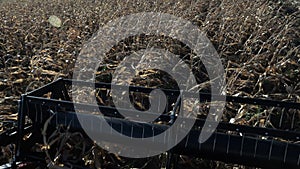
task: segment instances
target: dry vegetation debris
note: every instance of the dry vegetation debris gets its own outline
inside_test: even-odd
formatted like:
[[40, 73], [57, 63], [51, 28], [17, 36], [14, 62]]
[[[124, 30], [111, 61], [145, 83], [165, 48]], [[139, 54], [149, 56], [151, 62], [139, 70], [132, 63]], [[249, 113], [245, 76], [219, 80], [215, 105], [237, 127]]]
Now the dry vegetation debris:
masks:
[[[226, 72], [227, 88], [227, 95], [270, 98], [280, 100], [300, 102], [300, 94], [300, 12], [298, 7], [289, 1], [277, 0], [206, 0], [194, 1], [190, 0], [182, 1], [169, 0], [159, 1], [147, 1], [129, 0], [125, 2], [120, 0], [113, 1], [107, 0], [98, 1], [88, 0], [78, 0], [74, 1], [68, 0], [18, 0], [1, 0], [0, 5], [0, 114], [1, 121], [7, 121], [7, 115], [16, 113], [17, 100], [21, 94], [61, 77], [72, 78], [72, 69], [83, 44], [85, 44], [99, 28], [109, 21], [121, 16], [134, 13], [151, 11], [168, 13], [191, 21], [206, 33], [221, 57]], [[273, 127], [299, 130], [299, 111], [288, 112], [283, 110], [237, 105], [229, 103], [223, 120], [228, 121], [234, 117], [234, 122], [255, 126]], [[121, 59], [127, 55], [126, 51], [142, 48], [146, 44], [161, 45], [172, 52], [176, 52], [183, 57], [187, 51], [179, 42], [175, 42], [165, 37], [161, 43], [157, 43], [153, 37], [145, 37], [141, 43], [131, 43], [137, 41], [137, 37], [132, 39], [128, 39], [119, 44], [117, 51], [109, 53], [105, 61], [97, 74], [97, 80], [104, 81], [109, 81], [112, 73]], [[199, 77], [199, 81], [205, 77], [205, 71], [199, 60], [190, 61], [190, 57], [185, 57], [186, 61], [193, 66], [193, 71]], [[139, 84], [148, 84], [146, 80], [153, 77], [153, 69], [141, 73], [132, 83]], [[49, 16], [56, 16], [62, 21], [61, 26], [54, 26], [49, 23]], [[149, 86], [157, 86], [164, 82], [157, 80]], [[292, 121], [297, 121], [292, 125], [288, 125]], [[276, 125], [283, 119], [283, 124]], [[166, 87], [170, 81], [166, 80]], [[125, 46], [130, 46], [124, 51]]]

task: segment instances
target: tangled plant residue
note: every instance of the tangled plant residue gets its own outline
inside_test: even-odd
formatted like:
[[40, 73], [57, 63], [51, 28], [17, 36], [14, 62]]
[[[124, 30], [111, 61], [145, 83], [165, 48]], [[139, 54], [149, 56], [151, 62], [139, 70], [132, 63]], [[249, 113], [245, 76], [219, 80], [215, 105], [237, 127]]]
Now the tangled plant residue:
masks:
[[[299, 8], [294, 1], [274, 0], [206, 0], [194, 1], [190, 0], [182, 1], [175, 0], [147, 1], [129, 0], [125, 2], [120, 0], [108, 1], [76, 0], [76, 4], [70, 0], [32, 0], [9, 1], [3, 0], [0, 4], [0, 121], [0, 131], [13, 127], [17, 108], [17, 101], [21, 94], [61, 77], [72, 78], [72, 70], [77, 57], [82, 47], [95, 32], [109, 21], [125, 15], [140, 12], [164, 12], [189, 20], [199, 27], [205, 33], [219, 53], [226, 71], [227, 89], [227, 95], [255, 97], [287, 101], [300, 102], [300, 88], [300, 13]], [[112, 50], [108, 52], [104, 61], [100, 66], [96, 75], [96, 81], [110, 82], [112, 74], [120, 61], [132, 51], [151, 46], [164, 48], [180, 56], [193, 70], [199, 84], [198, 89], [204, 91], [209, 91], [209, 80], [202, 63], [192, 52], [178, 41], [164, 37], [143, 35], [126, 39], [121, 42]], [[245, 125], [286, 129], [300, 131], [300, 112], [295, 110], [285, 110], [274, 108], [240, 105], [233, 103], [227, 103], [223, 117], [223, 121]], [[170, 88], [174, 87], [174, 80], [159, 70], [146, 70], [138, 74], [132, 81], [132, 84], [145, 86]], [[66, 145], [70, 138], [77, 140], [82, 136], [70, 132], [66, 129], [60, 128], [42, 146], [46, 152], [51, 141], [57, 146], [55, 140], [59, 140]], [[103, 156], [97, 167], [103, 167], [104, 161], [122, 161], [115, 157], [110, 157], [101, 150], [86, 146], [84, 156], [86, 164], [98, 154]], [[71, 160], [66, 153], [63, 157], [49, 153], [49, 164], [55, 165], [66, 159]], [[202, 106], [204, 111], [206, 106]], [[61, 150], [66, 148], [61, 146]]]

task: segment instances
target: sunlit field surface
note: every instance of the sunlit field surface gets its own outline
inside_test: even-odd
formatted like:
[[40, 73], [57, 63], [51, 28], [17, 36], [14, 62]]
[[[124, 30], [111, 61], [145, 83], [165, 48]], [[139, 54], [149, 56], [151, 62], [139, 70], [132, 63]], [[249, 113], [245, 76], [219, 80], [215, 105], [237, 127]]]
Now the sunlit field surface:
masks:
[[[254, 97], [285, 101], [300, 102], [300, 13], [298, 1], [280, 0], [181, 0], [142, 1], [134, 0], [38, 0], [0, 0], [0, 133], [13, 127], [17, 118], [17, 101], [23, 93], [30, 91], [61, 77], [66, 78], [72, 78], [72, 72], [77, 58], [84, 44], [90, 39], [97, 30], [108, 22], [122, 16], [140, 12], [161, 12], [175, 15], [191, 22], [204, 32], [216, 49], [220, 56], [226, 73], [227, 95]], [[287, 112], [282, 116], [282, 110], [252, 106], [245, 106], [232, 103], [226, 105], [222, 121], [252, 126], [295, 130], [300, 131], [300, 112]], [[110, 82], [112, 74], [128, 50], [140, 48], [148, 44], [154, 44], [155, 37], [145, 37], [139, 44], [137, 39], [133, 38], [119, 44], [114, 52], [108, 53], [103, 63], [96, 74], [96, 81]], [[155, 168], [161, 159], [153, 158], [138, 160], [127, 160], [115, 155], [108, 154], [98, 147], [96, 155], [99, 161], [91, 159], [85, 160], [86, 164], [94, 168], [130, 168], [131, 163], [138, 163], [145, 164], [145, 168]], [[137, 75], [132, 84], [153, 87], [168, 87], [174, 85], [169, 76], [154, 70], [145, 70]], [[180, 158], [179, 168], [248, 168], [243, 166], [199, 159], [184, 156]], [[198, 59], [193, 58], [192, 56], [183, 58], [192, 68], [199, 86], [199, 91], [208, 91], [209, 87], [205, 69]], [[183, 57], [186, 53], [186, 49], [176, 42], [163, 37], [161, 42], [155, 44]], [[10, 160], [13, 147], [2, 147], [0, 155], [0, 162], [4, 163]], [[153, 83], [148, 83], [149, 79], [153, 79]], [[159, 73], [159, 77], [153, 75]]]

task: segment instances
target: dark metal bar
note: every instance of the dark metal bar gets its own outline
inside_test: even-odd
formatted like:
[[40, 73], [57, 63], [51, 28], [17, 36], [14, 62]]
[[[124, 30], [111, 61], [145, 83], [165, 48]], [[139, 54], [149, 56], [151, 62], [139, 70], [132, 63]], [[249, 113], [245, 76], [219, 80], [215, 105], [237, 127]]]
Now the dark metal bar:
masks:
[[49, 92], [53, 92], [54, 86], [57, 86], [61, 81], [65, 81], [61, 78], [57, 79], [57, 80], [47, 84], [39, 88], [27, 93], [27, 95], [32, 96], [36, 96], [40, 97]]
[[[279, 101], [267, 99], [251, 98], [241, 97], [235, 96], [213, 95], [216, 99], [216, 101], [222, 101], [224, 96], [225, 98], [226, 96], [226, 101], [229, 102], [241, 103], [257, 105], [275, 107], [282, 107], [289, 108], [300, 109], [300, 103]], [[111, 88], [111, 86], [124, 90], [128, 88], [128, 87], [123, 86], [119, 85], [115, 85], [108, 83], [96, 83], [94, 84], [90, 82], [78, 81], [66, 79], [64, 79], [65, 82], [70, 84], [71, 83], [75, 85], [82, 84], [80, 85], [85, 85], [97, 88]], [[209, 102], [211, 101], [211, 97], [212, 95], [208, 93], [199, 93], [199, 95], [195, 95], [195, 94], [196, 93], [183, 91], [183, 95], [187, 97], [195, 97], [195, 96], [200, 98], [201, 102]], [[138, 86], [130, 86], [130, 91], [135, 91], [139, 92], [150, 93], [155, 88], [150, 88]], [[168, 95], [177, 95], [181, 92], [178, 90], [164, 89], [160, 89], [162, 90]]]
[[16, 147], [13, 161], [12, 166], [12, 168], [16, 168], [16, 162], [20, 160], [19, 159], [21, 156], [21, 147], [23, 140], [24, 133], [25, 121], [25, 116], [26, 112], [25, 112], [27, 108], [26, 107], [26, 95], [22, 95], [21, 98], [22, 99], [18, 101], [18, 121], [17, 132]]
[[[299, 168], [298, 159], [300, 152], [300, 145], [286, 142], [282, 142], [272, 139], [269, 140], [256, 137], [241, 136], [216, 132], [204, 143], [200, 146], [198, 139], [200, 134], [200, 130], [191, 130], [187, 136], [175, 147], [171, 151], [171, 153], [186, 155], [190, 155], [205, 158], [248, 165], [260, 167], [279, 168]], [[153, 131], [154, 129], [154, 133], [160, 133], [168, 129], [168, 126], [164, 125], [150, 124], [143, 124], [116, 118], [109, 118], [105, 117], [105, 121], [115, 127], [114, 129], [128, 136], [132, 135], [131, 131], [132, 125], [135, 130], [135, 134], [139, 138], [152, 136]], [[59, 124], [64, 124], [65, 121], [72, 121], [71, 127], [76, 130], [82, 130], [79, 121], [75, 120], [77, 115], [82, 117], [80, 118], [85, 118], [89, 123], [98, 124], [103, 123], [98, 118], [94, 118], [91, 116], [75, 113], [57, 113]], [[85, 130], [93, 131], [102, 138], [111, 134], [109, 131], [102, 131], [98, 128], [85, 128]], [[167, 142], [159, 141], [150, 143], [154, 145], [159, 145], [168, 144]], [[121, 146], [123, 145], [122, 140], [115, 140], [115, 143]], [[136, 132], [147, 131], [150, 133], [140, 133]], [[147, 143], [141, 145], [135, 144], [137, 146], [143, 146]], [[51, 124], [54, 124], [57, 120], [56, 121]]]
[[[300, 137], [300, 132], [286, 131], [275, 129], [253, 127], [220, 122], [216, 131], [209, 140], [202, 144], [197, 143], [201, 129], [205, 122], [205, 119], [196, 119], [193, 130], [175, 147], [168, 152], [172, 154], [194, 155], [194, 156], [235, 163], [260, 167], [279, 168], [299, 168], [300, 145], [289, 142], [279, 141], [276, 138], [288, 141], [299, 141]], [[91, 112], [101, 112], [105, 119], [105, 122], [109, 123], [116, 130], [127, 136], [142, 136], [141, 131], [145, 131], [144, 136], [151, 137], [155, 133], [161, 133], [170, 127], [167, 125], [159, 125], [151, 123], [143, 123], [127, 121], [114, 107], [110, 107], [77, 103], [73, 103], [69, 97], [67, 88], [71, 85], [80, 85], [98, 88], [105, 88], [110, 90], [112, 85], [121, 90], [129, 89], [127, 87], [105, 83], [95, 83], [65, 79], [58, 79], [58, 80], [48, 84], [21, 97], [19, 104], [18, 116], [18, 134], [16, 142], [16, 151], [14, 165], [18, 161], [24, 159], [23, 155], [27, 153], [21, 147], [23, 141], [25, 122], [25, 116], [28, 115], [33, 122], [34, 130], [40, 131], [40, 128], [50, 115], [49, 111], [50, 109], [56, 112], [56, 116], [50, 123], [54, 125], [59, 124], [67, 125], [71, 123], [72, 130], [79, 130], [83, 132], [81, 125], [77, 119], [77, 116], [83, 116], [90, 122], [96, 124], [100, 122], [92, 115], [84, 115], [76, 113], [74, 107]], [[300, 103], [278, 101], [274, 100], [228, 96], [214, 95], [217, 101], [221, 100], [225, 97], [227, 102], [250, 104], [265, 106], [300, 109]], [[166, 95], [177, 98], [179, 96], [195, 98], [199, 97], [201, 102], [210, 102], [212, 95], [207, 93], [195, 93], [183, 91], [181, 96], [179, 90], [162, 89]], [[155, 89], [136, 86], [130, 86], [129, 91], [136, 92], [149, 93]], [[162, 114], [156, 119], [168, 122], [172, 121], [172, 116]], [[103, 138], [111, 133], [107, 131], [101, 131], [90, 128]], [[49, 92], [53, 93], [52, 99], [44, 98], [40, 97]], [[137, 111], [121, 109], [134, 115], [138, 113]], [[150, 142], [144, 144], [162, 145], [167, 143], [160, 143]], [[157, 113], [142, 114], [157, 117]], [[122, 144], [122, 141], [116, 139], [116, 144]], [[265, 139], [261, 139], [263, 135]]]
[[[269, 128], [261, 128], [242, 125], [232, 124], [230, 123], [220, 122], [218, 126], [218, 129], [226, 131], [232, 131], [251, 134], [264, 136], [271, 137], [277, 137], [282, 138], [288, 140], [292, 140], [299, 141], [300, 139], [300, 133], [298, 132], [282, 130]], [[74, 111], [74, 104], [79, 109], [86, 110], [90, 112], [98, 112], [100, 108], [100, 112], [105, 116], [111, 117], [122, 118], [124, 117], [113, 107], [101, 106], [88, 105], [88, 104], [73, 103], [69, 101], [55, 100], [31, 96], [27, 96], [28, 101], [32, 103], [41, 104], [45, 106], [58, 106], [63, 107], [67, 110], [72, 111]], [[201, 127], [205, 124], [205, 119], [197, 119], [194, 126], [197, 127]], [[158, 117], [161, 120], [165, 121], [169, 121], [170, 120], [170, 116], [165, 114], [163, 114]], [[135, 111], [123, 109], [122, 110], [132, 114], [133, 115], [138, 113], [138, 111]], [[155, 113], [149, 113], [149, 116], [157, 116], [157, 114]], [[146, 116], [146, 113], [142, 114]]]

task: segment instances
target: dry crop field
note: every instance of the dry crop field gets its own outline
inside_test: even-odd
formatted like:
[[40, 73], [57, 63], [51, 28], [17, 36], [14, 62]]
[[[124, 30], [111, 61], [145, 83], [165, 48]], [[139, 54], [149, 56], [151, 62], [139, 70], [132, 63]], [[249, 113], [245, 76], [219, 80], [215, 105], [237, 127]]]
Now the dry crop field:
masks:
[[[77, 57], [82, 47], [97, 30], [111, 20], [130, 14], [141, 12], [165, 12], [189, 20], [203, 31], [210, 40], [221, 57], [226, 72], [227, 94], [231, 95], [264, 98], [287, 101], [300, 102], [300, 12], [298, 3], [288, 0], [181, 0], [159, 0], [153, 1], [121, 0], [0, 0], [0, 132], [11, 127], [16, 119], [17, 107], [17, 101], [21, 94], [46, 84], [60, 77], [72, 78], [72, 71]], [[297, 123], [292, 126], [294, 130], [300, 130], [300, 113], [286, 113], [282, 125], [278, 126], [278, 120], [282, 117], [273, 109], [263, 109], [253, 106], [239, 106], [232, 104], [227, 104], [223, 118], [223, 122], [234, 118], [236, 123], [245, 125], [286, 129], [290, 127], [291, 121], [296, 118]], [[181, 56], [187, 54], [185, 48], [177, 42], [164, 37], [161, 43], [154, 43], [155, 37], [150, 36], [143, 39], [143, 43], [134, 43], [137, 39], [133, 38], [119, 44], [115, 52], [108, 53], [102, 66], [97, 73], [97, 80], [107, 82], [111, 81], [111, 74], [122, 58], [126, 57], [126, 51], [137, 49], [149, 44], [161, 46]], [[160, 86], [169, 86], [173, 83], [172, 79], [158, 80], [165, 75], [153, 70], [145, 70], [137, 76], [133, 83], [139, 85], [145, 85], [147, 79], [152, 79], [151, 87]], [[200, 166], [208, 168], [232, 168], [234, 164], [226, 164], [219, 162], [196, 160], [185, 157], [182, 163], [190, 168], [196, 168]], [[207, 77], [199, 60], [185, 57], [186, 62], [191, 65], [199, 83], [205, 81]], [[117, 167], [112, 164], [120, 158], [101, 155], [105, 159], [98, 162], [102, 168]], [[57, 28], [48, 22], [51, 15], [57, 16], [63, 23]], [[0, 158], [2, 163], [8, 160], [10, 153], [9, 147], [4, 147]], [[199, 87], [203, 91], [207, 91], [207, 83]], [[153, 74], [158, 73], [158, 77]]]

